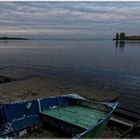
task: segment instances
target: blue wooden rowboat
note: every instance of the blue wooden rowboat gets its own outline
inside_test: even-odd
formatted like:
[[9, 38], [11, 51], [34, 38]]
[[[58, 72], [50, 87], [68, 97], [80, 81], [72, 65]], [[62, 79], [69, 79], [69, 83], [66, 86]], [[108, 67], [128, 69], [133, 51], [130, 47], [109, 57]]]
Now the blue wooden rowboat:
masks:
[[105, 127], [109, 119], [113, 112], [116, 108], [118, 104], [117, 102], [98, 102], [89, 100], [80, 96], [76, 94], [67, 94], [65, 95], [46, 98], [43, 98], [35, 100], [31, 100], [21, 101], [11, 103], [3, 104], [0, 105], [0, 137], [3, 138], [17, 138], [29, 131], [35, 126], [42, 124], [46, 126], [50, 126], [54, 128], [57, 130], [67, 134], [71, 137], [74, 138], [93, 138], [98, 136], [102, 131]]

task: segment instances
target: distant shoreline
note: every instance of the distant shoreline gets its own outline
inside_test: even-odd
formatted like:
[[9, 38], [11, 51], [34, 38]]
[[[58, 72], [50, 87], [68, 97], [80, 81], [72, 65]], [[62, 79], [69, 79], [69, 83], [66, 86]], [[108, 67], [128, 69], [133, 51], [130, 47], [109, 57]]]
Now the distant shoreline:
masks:
[[131, 40], [129, 41], [135, 40], [133, 41], [137, 40], [140, 40], [140, 36], [137, 35], [133, 36], [126, 36], [125, 32], [120, 32], [122, 33], [116, 33], [116, 38], [113, 38], [113, 40], [120, 41]]
[[14, 37], [0, 37], [0, 40], [31, 40], [27, 38]]
[[131, 38], [133, 39], [119, 39], [113, 38], [113, 40], [120, 41], [140, 41], [139, 37], [138, 40], [137, 38], [135, 39]]

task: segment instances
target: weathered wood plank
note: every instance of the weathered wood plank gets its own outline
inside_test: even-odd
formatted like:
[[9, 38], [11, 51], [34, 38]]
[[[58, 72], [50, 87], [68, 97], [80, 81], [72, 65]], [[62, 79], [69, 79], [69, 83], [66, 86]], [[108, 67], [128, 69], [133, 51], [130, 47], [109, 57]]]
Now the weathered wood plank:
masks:
[[130, 128], [119, 138], [123, 138], [127, 135], [133, 130], [140, 124], [140, 120], [138, 121]]
[[134, 126], [133, 125], [133, 123], [131, 122], [129, 122], [125, 120], [119, 119], [115, 117], [111, 117], [110, 120], [111, 121], [115, 122], [116, 123], [130, 127]]

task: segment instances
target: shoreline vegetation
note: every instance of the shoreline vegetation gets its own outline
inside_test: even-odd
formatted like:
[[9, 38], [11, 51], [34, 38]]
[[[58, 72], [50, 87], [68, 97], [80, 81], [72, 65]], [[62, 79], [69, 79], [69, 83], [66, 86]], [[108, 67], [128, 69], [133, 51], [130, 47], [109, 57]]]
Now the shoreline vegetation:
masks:
[[0, 37], [0, 40], [30, 40], [32, 39], [25, 38], [15, 37], [11, 37], [3, 36], [5, 37]]

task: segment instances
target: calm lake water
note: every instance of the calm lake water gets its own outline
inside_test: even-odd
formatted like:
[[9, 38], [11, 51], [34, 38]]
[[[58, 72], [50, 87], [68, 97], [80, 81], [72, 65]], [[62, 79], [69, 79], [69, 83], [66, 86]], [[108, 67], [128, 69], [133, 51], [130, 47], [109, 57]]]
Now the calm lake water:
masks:
[[119, 99], [122, 105], [125, 101], [125, 106], [129, 106], [129, 109], [134, 110], [140, 112], [140, 104], [139, 106], [140, 98], [140, 42], [129, 42], [118, 44], [111, 40], [65, 40], [48, 40], [46, 41], [42, 40], [38, 41], [32, 40], [26, 41], [0, 41], [0, 69], [3, 69], [5, 67], [19, 67], [25, 69], [31, 69], [39, 75], [44, 76], [49, 73], [53, 75], [59, 75], [61, 78], [73, 80], [73, 83], [78, 84], [86, 84], [91, 87], [103, 88], [107, 88], [115, 90], [121, 94], [123, 98]]

